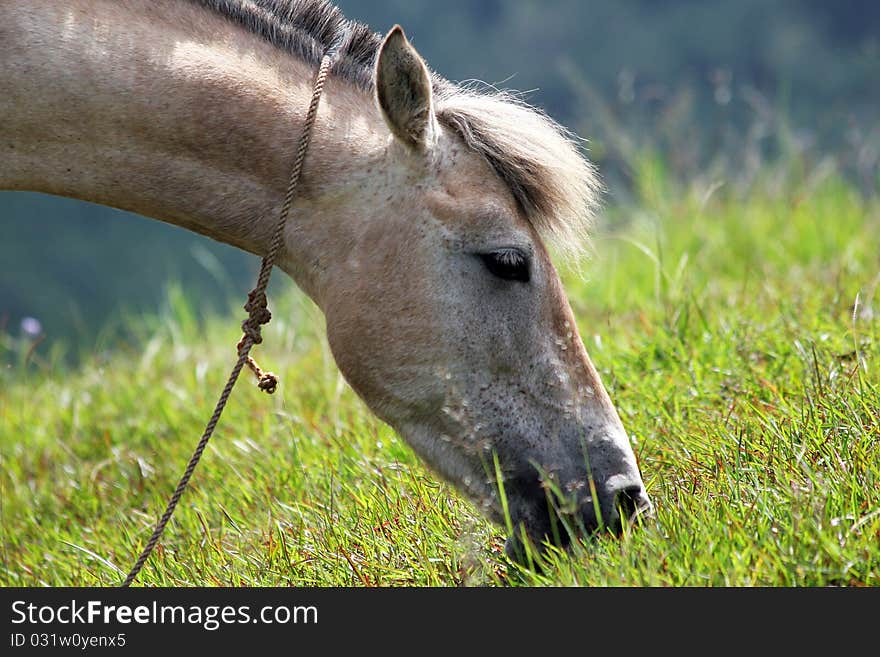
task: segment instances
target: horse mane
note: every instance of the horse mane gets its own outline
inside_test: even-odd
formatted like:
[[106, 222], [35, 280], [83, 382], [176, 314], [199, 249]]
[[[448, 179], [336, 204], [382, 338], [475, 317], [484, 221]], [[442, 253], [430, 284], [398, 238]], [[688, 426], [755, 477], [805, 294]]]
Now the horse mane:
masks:
[[[601, 190], [601, 185], [593, 165], [583, 156], [578, 138], [540, 110], [527, 104], [514, 94], [485, 86], [454, 84], [432, 71], [435, 112], [440, 123], [458, 134], [468, 147], [483, 156], [505, 183], [528, 219], [543, 238], [551, 241], [565, 253], [571, 255], [582, 252]], [[324, 53], [331, 48], [337, 48], [332, 73], [366, 91], [374, 90], [374, 66], [383, 37], [364, 24], [347, 19], [338, 8], [326, 0], [188, 0], [224, 16], [230, 21], [317, 68]]]

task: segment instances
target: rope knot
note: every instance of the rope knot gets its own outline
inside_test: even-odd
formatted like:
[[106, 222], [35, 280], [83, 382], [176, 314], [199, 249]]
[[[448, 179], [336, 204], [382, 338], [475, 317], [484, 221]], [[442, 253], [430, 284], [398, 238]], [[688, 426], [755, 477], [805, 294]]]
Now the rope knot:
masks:
[[[252, 344], [262, 344], [261, 326], [267, 324], [271, 319], [271, 313], [267, 307], [267, 299], [264, 291], [255, 289], [248, 293], [248, 299], [243, 308], [249, 313], [248, 318], [241, 323], [242, 330], [245, 336], [250, 337]], [[239, 346], [239, 351], [241, 351], [242, 344], [240, 341]]]
[[278, 376], [271, 372], [263, 372], [262, 376], [259, 377], [258, 388], [268, 394], [273, 394], [275, 391], [279, 382]]
[[244, 337], [249, 337], [254, 345], [262, 343], [261, 326], [250, 317], [242, 322], [241, 326], [244, 336], [238, 346], [239, 353], [242, 350], [244, 342]]
[[[271, 319], [271, 314], [267, 307], [267, 299], [265, 293], [259, 287], [248, 293], [248, 299], [243, 308], [248, 312], [248, 318], [242, 322], [242, 330], [244, 334], [238, 344], [237, 348], [240, 355], [244, 352], [246, 340], [249, 338], [252, 345], [262, 344], [261, 326], [268, 323]], [[277, 376], [270, 372], [264, 372], [250, 355], [247, 355], [245, 363], [258, 379], [258, 388], [268, 394], [273, 394], [277, 387], [279, 380]]]
[[256, 289], [248, 293], [248, 301], [244, 304], [244, 308], [249, 314], [249, 319], [258, 325], [263, 325], [268, 323], [271, 319], [271, 313], [268, 309], [267, 304], [267, 299], [264, 291], [260, 291]]

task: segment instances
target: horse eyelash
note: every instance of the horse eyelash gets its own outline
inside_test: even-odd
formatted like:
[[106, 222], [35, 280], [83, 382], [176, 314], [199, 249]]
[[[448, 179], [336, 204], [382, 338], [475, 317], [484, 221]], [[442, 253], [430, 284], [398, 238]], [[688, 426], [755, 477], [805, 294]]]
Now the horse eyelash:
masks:
[[[503, 248], [487, 253], [479, 254], [490, 273], [504, 280], [514, 280], [527, 283], [530, 279], [529, 258], [517, 248]], [[509, 274], [514, 271], [514, 275]]]
[[513, 266], [526, 264], [526, 257], [520, 252], [511, 248], [506, 248], [495, 251], [489, 256], [494, 257], [502, 264]]

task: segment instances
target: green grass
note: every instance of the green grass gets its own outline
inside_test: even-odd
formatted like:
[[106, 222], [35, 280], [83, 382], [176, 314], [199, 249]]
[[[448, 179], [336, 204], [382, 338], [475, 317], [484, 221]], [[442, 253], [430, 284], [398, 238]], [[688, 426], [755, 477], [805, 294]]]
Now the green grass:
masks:
[[[139, 581], [147, 585], [507, 585], [769, 585], [773, 586], [880, 585], [880, 233], [880, 201], [866, 200], [835, 177], [735, 193], [727, 190], [679, 190], [647, 168], [643, 175], [640, 210], [608, 209], [612, 226], [595, 237], [595, 256], [577, 273], [565, 272], [566, 286], [586, 344], [633, 440], [657, 514], [617, 540], [605, 537], [577, 544], [571, 552], [551, 551], [541, 575], [521, 569], [503, 556], [503, 531], [482, 519], [472, 505], [426, 470], [400, 438], [374, 418], [342, 382], [325, 343], [321, 314], [287, 283], [271, 299], [276, 315], [256, 353], [262, 365], [282, 375], [280, 392], [268, 398], [242, 379], [186, 495]], [[2, 585], [110, 585], [117, 583], [141, 549], [191, 453], [229, 369], [242, 313], [198, 323], [190, 307], [172, 294], [171, 312], [135, 323], [142, 339], [92, 358], [74, 370], [48, 364], [10, 367], [0, 374]], [[7, 352], [26, 348], [7, 341]]]

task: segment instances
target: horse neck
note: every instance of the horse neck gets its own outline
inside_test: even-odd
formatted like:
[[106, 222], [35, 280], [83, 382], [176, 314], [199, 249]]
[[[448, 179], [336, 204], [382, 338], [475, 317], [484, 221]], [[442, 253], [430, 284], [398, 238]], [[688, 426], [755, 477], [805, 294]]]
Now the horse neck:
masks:
[[[136, 3], [35, 0], [25, 3], [0, 0], [3, 19], [0, 29], [0, 147], [0, 189], [30, 190], [77, 198], [123, 209], [192, 230], [258, 255], [265, 255], [277, 218], [310, 97], [314, 69], [208, 11], [178, 0]], [[330, 253], [344, 226], [346, 190], [363, 186], [362, 177], [383, 154], [388, 135], [370, 97], [349, 84], [332, 79], [327, 84], [313, 132], [312, 141], [280, 263], [311, 296], [316, 296], [313, 268], [339, 255]]]

